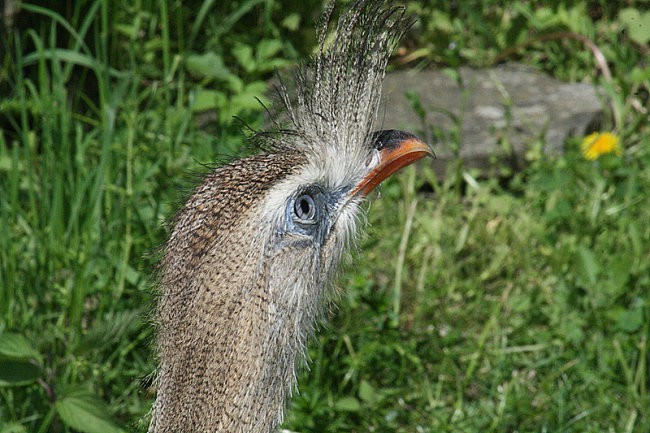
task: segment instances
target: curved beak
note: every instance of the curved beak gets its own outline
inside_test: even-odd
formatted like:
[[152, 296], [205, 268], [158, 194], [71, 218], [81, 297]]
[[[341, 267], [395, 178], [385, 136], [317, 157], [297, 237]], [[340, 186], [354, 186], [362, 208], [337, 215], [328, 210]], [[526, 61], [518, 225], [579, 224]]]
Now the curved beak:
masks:
[[373, 147], [379, 151], [379, 161], [375, 167], [370, 171], [352, 191], [353, 196], [358, 194], [367, 195], [384, 180], [402, 168], [426, 156], [436, 157], [430, 146], [414, 135], [402, 131], [394, 130], [383, 130], [376, 132], [373, 136]]

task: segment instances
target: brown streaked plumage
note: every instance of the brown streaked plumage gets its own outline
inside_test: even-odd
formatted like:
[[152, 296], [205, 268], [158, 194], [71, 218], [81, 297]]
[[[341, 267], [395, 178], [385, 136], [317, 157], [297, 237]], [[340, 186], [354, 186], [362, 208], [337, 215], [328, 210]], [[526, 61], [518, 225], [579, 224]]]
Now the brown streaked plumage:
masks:
[[379, 102], [381, 79], [394, 44], [405, 28], [401, 8], [387, 7], [383, 0], [357, 0], [340, 20], [333, 41], [325, 41], [331, 6], [326, 12], [320, 36], [320, 51], [309, 65], [297, 74], [297, 99], [293, 105], [283, 87], [280, 92], [286, 107], [291, 128], [263, 135], [267, 140], [263, 153], [225, 165], [207, 176], [177, 215], [161, 261], [158, 341], [160, 362], [157, 397], [149, 432], [189, 432], [268, 433], [277, 429], [282, 420], [285, 403], [295, 381], [296, 366], [303, 358], [305, 346], [321, 313], [328, 288], [344, 250], [356, 232], [363, 199], [382, 180], [400, 168], [431, 153], [429, 147], [410, 134], [397, 131], [372, 132]]

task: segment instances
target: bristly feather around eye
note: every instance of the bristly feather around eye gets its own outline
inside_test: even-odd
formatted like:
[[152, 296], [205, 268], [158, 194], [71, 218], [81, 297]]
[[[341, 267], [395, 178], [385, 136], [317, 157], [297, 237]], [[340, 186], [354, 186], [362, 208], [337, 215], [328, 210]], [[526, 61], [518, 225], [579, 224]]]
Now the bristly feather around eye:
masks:
[[[354, 160], [361, 160], [367, 158], [367, 141], [374, 128], [381, 96], [381, 84], [389, 58], [397, 42], [409, 26], [402, 6], [391, 6], [390, 0], [356, 0], [334, 29], [330, 29], [335, 1], [329, 3], [322, 17], [318, 30], [319, 44], [317, 53], [306, 63], [299, 67], [294, 76], [293, 88], [295, 95], [291, 96], [282, 77], [276, 89], [284, 109], [284, 116], [270, 116], [276, 125], [272, 130], [255, 134], [254, 141], [267, 148], [290, 149], [322, 157], [324, 153]], [[283, 125], [280, 119], [288, 120], [288, 126]]]

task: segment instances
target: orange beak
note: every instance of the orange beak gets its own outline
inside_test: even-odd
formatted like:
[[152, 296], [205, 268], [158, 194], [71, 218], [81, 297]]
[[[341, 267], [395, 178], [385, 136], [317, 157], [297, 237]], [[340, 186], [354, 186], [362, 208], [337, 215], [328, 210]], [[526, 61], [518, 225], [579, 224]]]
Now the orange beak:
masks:
[[379, 162], [362, 180], [354, 189], [351, 195], [361, 194], [367, 195], [384, 180], [402, 168], [426, 156], [436, 157], [430, 146], [414, 135], [402, 131], [392, 130], [377, 131], [374, 136], [375, 140], [373, 145], [379, 152]]

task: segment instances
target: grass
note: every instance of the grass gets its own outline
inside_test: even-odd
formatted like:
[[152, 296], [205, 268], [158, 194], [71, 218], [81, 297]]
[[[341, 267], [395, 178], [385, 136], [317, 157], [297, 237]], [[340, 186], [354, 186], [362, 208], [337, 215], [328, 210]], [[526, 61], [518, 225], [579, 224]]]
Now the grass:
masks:
[[[634, 24], [648, 19], [640, 1], [623, 7], [609, 2], [559, 1], [550, 6], [534, 2], [515, 2], [508, 6], [483, 0], [480, 7], [431, 2], [406, 2], [418, 19], [393, 63], [426, 66], [488, 65], [504, 54], [566, 80], [592, 81], [605, 95], [606, 116], [601, 130], [613, 130], [621, 139], [624, 154], [586, 161], [580, 152], [580, 136], [568, 141], [565, 156], [547, 158], [531, 144], [528, 168], [508, 179], [481, 179], [456, 161], [458, 175], [440, 180], [422, 163], [386, 183], [369, 208], [369, 230], [340, 283], [342, 299], [310, 349], [311, 370], [301, 372], [299, 393], [292, 401], [285, 427], [296, 431], [499, 432], [649, 432], [650, 238], [649, 220], [650, 152], [647, 106], [650, 77], [646, 60], [648, 36]], [[149, 377], [154, 370], [149, 319], [155, 297], [150, 277], [171, 216], [203, 165], [238, 151], [242, 143], [241, 127], [231, 119], [234, 114], [255, 127], [262, 123], [262, 110], [253, 96], [261, 96], [271, 72], [307, 54], [314, 42], [312, 12], [318, 2], [196, 2], [192, 4], [147, 0], [116, 7], [112, 2], [87, 0], [59, 5], [52, 10], [24, 3], [22, 14], [30, 19], [7, 36], [0, 78], [0, 384], [0, 432], [84, 431], [89, 432], [146, 431], [146, 417], [154, 396]], [[458, 149], [455, 131], [416, 131], [426, 136], [453, 138], [437, 145]], [[587, 38], [605, 56], [612, 77], [606, 75], [583, 39]]]

